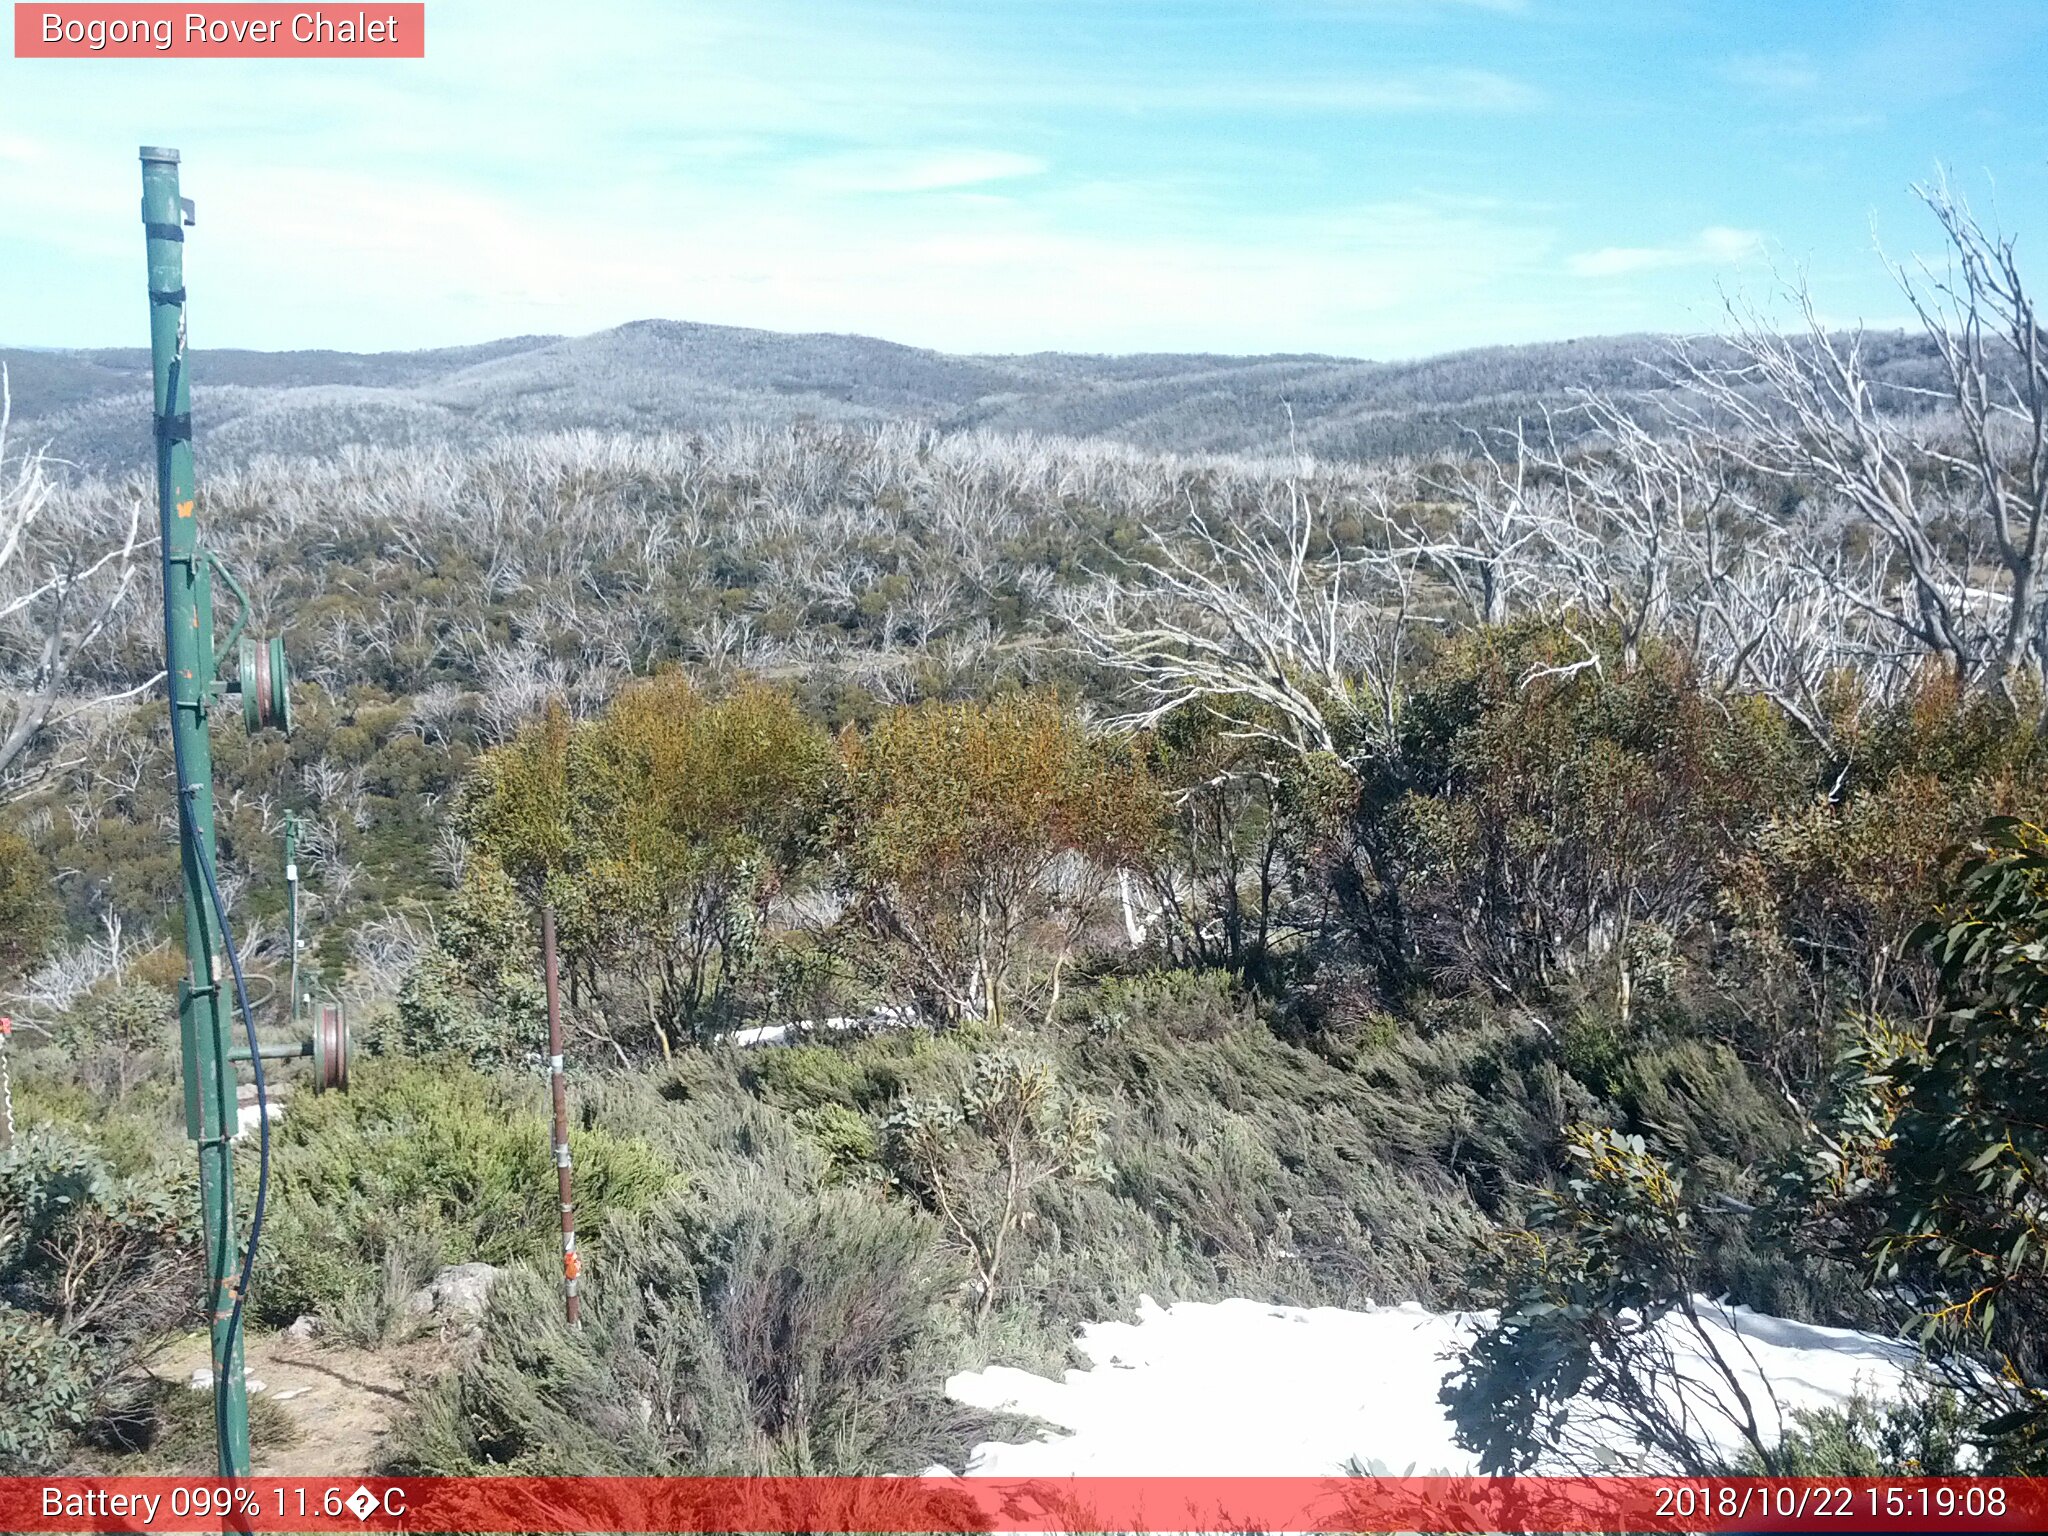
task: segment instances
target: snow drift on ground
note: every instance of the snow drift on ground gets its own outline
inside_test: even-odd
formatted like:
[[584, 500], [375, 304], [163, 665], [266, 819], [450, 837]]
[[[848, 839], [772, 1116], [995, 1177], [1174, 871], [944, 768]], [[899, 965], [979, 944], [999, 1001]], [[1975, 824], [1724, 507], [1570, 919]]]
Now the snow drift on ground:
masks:
[[[1474, 1458], [1457, 1447], [1437, 1392], [1451, 1365], [1445, 1355], [1468, 1340], [1480, 1316], [1432, 1313], [1414, 1303], [1362, 1311], [1275, 1306], [1242, 1299], [1161, 1307], [1144, 1297], [1136, 1323], [1112, 1322], [1086, 1326], [1077, 1345], [1093, 1368], [1068, 1371], [1057, 1381], [1007, 1366], [956, 1375], [946, 1385], [949, 1396], [973, 1407], [1026, 1414], [1064, 1431], [1021, 1444], [985, 1443], [976, 1448], [965, 1471], [996, 1477], [1335, 1475], [1351, 1462], [1396, 1474], [1474, 1473]], [[1720, 1350], [1736, 1363], [1767, 1435], [1774, 1437], [1795, 1410], [1841, 1405], [1853, 1395], [1882, 1399], [1900, 1394], [1914, 1357], [1901, 1343], [1854, 1332], [1796, 1323], [1701, 1300]], [[1732, 1454], [1740, 1442], [1723, 1426], [1711, 1437]], [[1688, 1343], [1675, 1329], [1669, 1339], [1677, 1353]], [[1632, 1469], [1624, 1452], [1615, 1470]]]

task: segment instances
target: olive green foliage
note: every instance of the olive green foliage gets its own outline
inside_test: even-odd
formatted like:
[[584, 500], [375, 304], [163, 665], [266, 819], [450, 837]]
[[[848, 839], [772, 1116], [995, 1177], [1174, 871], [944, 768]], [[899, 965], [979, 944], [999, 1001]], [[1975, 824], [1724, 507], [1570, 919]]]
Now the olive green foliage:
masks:
[[[1108, 987], [1077, 1033], [1066, 1072], [1077, 1089], [1108, 1105], [1103, 1151], [1115, 1174], [1112, 1187], [1193, 1253], [1222, 1294], [1264, 1294], [1295, 1302], [1340, 1304], [1455, 1293], [1465, 1256], [1483, 1221], [1466, 1183], [1437, 1160], [1463, 1137], [1484, 1144], [1509, 1127], [1528, 1132], [1520, 1086], [1486, 1103], [1472, 1085], [1504, 1039], [1404, 1040], [1362, 1058], [1349, 1071], [1278, 1037], [1211, 972], [1208, 976], [1155, 978]], [[1477, 1175], [1487, 1154], [1475, 1146], [1469, 1162]]]
[[[538, 1258], [556, 1249], [558, 1227], [549, 1117], [542, 1080], [482, 1074], [454, 1060], [361, 1062], [346, 1095], [302, 1096], [273, 1132], [273, 1185], [254, 1303], [265, 1321], [284, 1323], [303, 1313], [352, 1307], [376, 1317], [406, 1277], [422, 1282], [437, 1264]], [[674, 1186], [675, 1175], [654, 1147], [637, 1137], [572, 1127], [578, 1208], [590, 1230], [600, 1232], [606, 1212], [643, 1210]]]
[[677, 671], [626, 689], [600, 718], [573, 726], [558, 710], [511, 745], [487, 755], [465, 790], [459, 822], [481, 851], [505, 867], [532, 901], [553, 903], [570, 965], [590, 981], [593, 1000], [610, 993], [612, 1014], [630, 1014], [668, 1050], [678, 1038], [699, 1038], [730, 1024], [760, 995], [770, 973], [767, 916], [774, 903], [800, 893], [818, 858], [833, 761], [830, 739], [800, 713], [789, 692], [753, 683], [713, 698]]
[[911, 1473], [941, 1459], [957, 1462], [987, 1422], [944, 1398], [944, 1377], [966, 1360], [962, 1276], [929, 1217], [875, 1193], [818, 1185], [816, 1163], [776, 1155], [763, 1162], [738, 1152], [702, 1192], [631, 1223], [615, 1220], [603, 1235], [607, 1260], [593, 1269], [580, 1335], [565, 1331], [555, 1288], [517, 1273], [494, 1294], [483, 1345], [408, 1428], [399, 1467], [429, 1473], [499, 1470], [526, 1473]]
[[[1753, 1457], [1772, 1476], [1781, 1471], [1776, 1416], [1742, 1389], [1738, 1368], [1702, 1318], [1696, 1294], [1705, 1268], [1690, 1201], [1673, 1169], [1639, 1138], [1583, 1126], [1570, 1139], [1571, 1172], [1559, 1193], [1536, 1203], [1527, 1227], [1503, 1233], [1494, 1245], [1505, 1301], [1497, 1322], [1482, 1330], [1440, 1392], [1462, 1443], [1479, 1454], [1482, 1471], [1492, 1474], [1527, 1472], [1558, 1456], [1587, 1472], [1621, 1454], [1641, 1455], [1648, 1464], [1694, 1476], [1714, 1472], [1720, 1460], [1698, 1431], [1704, 1405], [1720, 1403]], [[1702, 1357], [1697, 1365], [1680, 1361], [1663, 1331], [1675, 1324]]]
[[1030, 1215], [1039, 1190], [1056, 1179], [1106, 1182], [1112, 1173], [1100, 1155], [1101, 1112], [1062, 1093], [1051, 1063], [1004, 1049], [979, 1055], [946, 1094], [903, 1099], [886, 1122], [885, 1160], [896, 1180], [931, 1209], [973, 1266], [978, 1294], [977, 1316], [988, 1316], [1007, 1277], [1010, 1244]]
[[47, 1319], [0, 1302], [0, 1396], [9, 1406], [0, 1419], [0, 1476], [25, 1476], [48, 1472], [62, 1463], [69, 1436], [89, 1423], [95, 1396], [78, 1342], [57, 1330]]
[[[1859, 1395], [1840, 1408], [1796, 1412], [1774, 1458], [1782, 1476], [1823, 1478], [1953, 1477], [1979, 1471], [1983, 1465], [1969, 1444], [1972, 1426], [1960, 1395], [1950, 1387], [1920, 1387], [1896, 1401], [1876, 1402]], [[1762, 1461], [1750, 1456], [1735, 1469], [1746, 1475], [1765, 1475]]]
[[1262, 740], [1245, 738], [1207, 711], [1183, 710], [1170, 715], [1142, 743], [1146, 768], [1154, 782], [1169, 789], [1165, 832], [1153, 841], [1143, 870], [1148, 893], [1159, 909], [1157, 945], [1173, 963], [1199, 968], [1221, 967], [1264, 987], [1279, 984], [1282, 959], [1295, 950], [1307, 929], [1301, 897], [1314, 846], [1343, 808], [1329, 786]]
[[1805, 776], [1786, 723], [1762, 708], [1720, 708], [1679, 653], [1653, 646], [1631, 668], [1614, 653], [1592, 668], [1561, 625], [1534, 625], [1462, 635], [1418, 680], [1405, 706], [1394, 790], [1367, 841], [1380, 848], [1379, 867], [1398, 871], [1405, 934], [1424, 970], [1441, 983], [1485, 986], [1503, 995], [1554, 985], [1564, 972], [1605, 957], [1623, 1023], [1631, 1009], [1637, 954], [1629, 939], [1640, 929], [1693, 930], [1710, 914], [1722, 865], [1778, 807], [1800, 794]]
[[0, 1417], [0, 1468], [19, 1473], [47, 1470], [63, 1457], [71, 1435], [126, 1404], [140, 1353], [167, 1332], [197, 1318], [198, 1276], [197, 1192], [189, 1183], [175, 1188], [147, 1175], [116, 1175], [96, 1147], [70, 1131], [37, 1127], [0, 1154], [0, 1379], [7, 1387], [8, 1412]]
[[1141, 766], [1115, 744], [1092, 734], [1070, 708], [1048, 695], [1008, 695], [988, 703], [933, 703], [890, 711], [864, 732], [847, 731], [842, 738], [847, 800], [836, 839], [855, 918], [879, 945], [890, 979], [933, 1018], [977, 1017], [1001, 1024], [1027, 1001], [1043, 1012], [1056, 1004], [1062, 973], [1091, 921], [1101, 915], [1103, 894], [1115, 869], [1142, 860], [1163, 811]]
[[[627, 689], [602, 716], [576, 724], [557, 710], [511, 745], [487, 753], [465, 789], [458, 819], [484, 860], [501, 867], [530, 901], [554, 904], [574, 1002], [603, 1016], [608, 1036], [623, 1049], [650, 1038], [668, 1055], [678, 1038], [705, 1038], [750, 1016], [801, 1013], [840, 970], [863, 974], [871, 991], [937, 1019], [1002, 1018], [1019, 1001], [1050, 1009], [1090, 925], [1108, 916], [1103, 896], [1114, 870], [1144, 860], [1163, 810], [1141, 767], [1051, 695], [1009, 695], [990, 703], [928, 703], [889, 712], [832, 742], [781, 688], [746, 682], [717, 697], [672, 674]], [[447, 936], [411, 984], [402, 1012], [422, 1039], [461, 1034], [470, 1024], [459, 994], [488, 987]], [[829, 929], [790, 927], [790, 904], [815, 888], [844, 909]]]
[[[888, 1187], [935, 1214], [950, 1246], [970, 1260], [984, 1346], [1007, 1358], [1055, 1361], [1071, 1319], [1122, 1313], [1143, 1293], [1169, 1299], [1251, 1294], [1307, 1304], [1354, 1304], [1398, 1298], [1461, 1299], [1470, 1249], [1500, 1200], [1543, 1171], [1568, 1122], [1595, 1107], [1591, 1093], [1561, 1070], [1541, 1033], [1480, 1018], [1425, 1039], [1392, 1031], [1360, 1044], [1346, 1067], [1276, 1035], [1225, 973], [1154, 972], [1077, 989], [1055, 1032], [1033, 1031], [1025, 1058], [1017, 1034], [975, 1025], [936, 1034], [894, 1030], [862, 1040], [758, 1049], [741, 1059], [742, 1080], [759, 1102], [781, 1114], [837, 1183]], [[981, 1115], [982, 1088], [1031, 1087], [1045, 1109], [1017, 1116], [1022, 1095], [988, 1094], [1007, 1114]], [[1099, 1123], [1092, 1154], [1069, 1141], [1077, 1110]], [[993, 1305], [983, 1273], [997, 1234], [1004, 1234]]]
[[[94, 1137], [106, 1145], [99, 1113], [125, 1106], [138, 1089], [142, 1090], [140, 1108], [148, 1109], [150, 1100], [162, 1097], [162, 1079], [177, 1051], [176, 995], [145, 977], [147, 967], [137, 966], [104, 981], [72, 1000], [70, 1007], [49, 1024], [48, 1036], [64, 1053], [76, 1114], [65, 1116], [96, 1132]], [[34, 1093], [57, 1085], [39, 1079], [24, 1091]], [[22, 1052], [25, 1042], [17, 1036], [13, 1049]]]
[[1900, 1039], [1892, 1053], [1872, 1053], [1862, 1062], [1867, 1111], [1884, 1153], [1876, 1178], [1861, 1194], [1882, 1216], [1877, 1246], [1881, 1272], [1924, 1298], [1919, 1329], [1932, 1343], [1985, 1350], [1996, 1364], [1997, 1387], [1981, 1386], [1975, 1406], [1999, 1409], [1977, 1431], [1991, 1440], [2002, 1462], [2024, 1471], [2048, 1468], [2048, 971], [2040, 947], [2048, 926], [2048, 833], [2035, 823], [2001, 819], [1991, 824], [1984, 844], [1959, 862], [1944, 910], [1917, 934], [1938, 965], [1942, 1002], [1923, 1038]]
[[17, 835], [0, 828], [0, 981], [11, 980], [31, 968], [41, 957], [60, 930], [60, 910], [52, 897], [50, 872], [32, 845]]
[[502, 1064], [543, 1054], [546, 1037], [543, 984], [538, 973], [539, 946], [530, 909], [501, 865], [486, 855], [469, 860], [460, 885], [441, 911], [435, 940], [401, 980], [396, 1000], [397, 1031], [386, 1043], [415, 1055], [452, 1053], [479, 1065]]
[[[1931, 975], [1907, 941], [1941, 894], [1948, 851], [1975, 837], [1989, 817], [2048, 813], [2048, 759], [2028, 717], [1996, 699], [1959, 692], [1952, 679], [1930, 673], [1900, 700], [1882, 707], [1844, 707], [1840, 734], [1843, 758], [1816, 767], [1815, 792], [1779, 809], [1732, 865], [1721, 901], [1743, 942], [1743, 968], [1774, 990], [1791, 991], [1815, 1018], [1835, 1019], [1852, 1012], [1920, 1012], [1938, 1001]], [[1758, 1037], [1750, 1048], [1770, 1062], [1806, 1076], [1825, 1065], [1826, 1040], [1808, 1033], [1788, 1055], [1786, 1042]]]

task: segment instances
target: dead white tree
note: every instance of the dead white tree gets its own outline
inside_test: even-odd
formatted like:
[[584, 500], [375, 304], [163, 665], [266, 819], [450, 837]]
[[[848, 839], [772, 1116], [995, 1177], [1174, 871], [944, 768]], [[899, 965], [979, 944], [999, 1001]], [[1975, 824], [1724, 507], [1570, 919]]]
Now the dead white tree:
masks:
[[141, 542], [141, 505], [132, 507], [125, 536], [103, 547], [76, 518], [61, 528], [50, 526], [55, 493], [44, 454], [37, 449], [8, 458], [12, 402], [7, 370], [0, 366], [0, 779], [6, 779], [51, 717], [80, 658], [108, 628], [135, 584], [135, 555]]
[[1184, 707], [1204, 707], [1243, 737], [1268, 740], [1294, 755], [1332, 754], [1349, 761], [1390, 745], [1399, 719], [1400, 679], [1415, 613], [1415, 556], [1343, 549], [1331, 536], [1314, 496], [1295, 475], [1274, 495], [1261, 496], [1249, 515], [1233, 507], [1226, 519], [1205, 513], [1188, 492], [1188, 518], [1179, 531], [1154, 530], [1140, 571], [1075, 592], [1064, 605], [1079, 646], [1090, 659], [1123, 674], [1137, 702], [1117, 725], [1148, 728]]
[[1827, 588], [1831, 602], [1894, 634], [1896, 650], [1939, 661], [1963, 687], [1986, 687], [2009, 697], [2019, 677], [2048, 673], [2048, 590], [2042, 578], [2044, 526], [2048, 526], [2048, 336], [2021, 276], [2013, 239], [1986, 229], [1944, 182], [1915, 189], [1934, 215], [1949, 245], [1947, 264], [1892, 267], [1941, 366], [1942, 387], [1930, 389], [1879, 378], [1863, 333], [1830, 331], [1803, 286], [1793, 291], [1799, 329], [1784, 335], [1749, 310], [1731, 308], [1733, 361], [1683, 350], [1676, 377], [1690, 397], [1692, 420], [1717, 426], [1727, 450], [1755, 471], [1839, 506], [1876, 539], [1882, 560], [1838, 563], [1833, 549], [1818, 549], [1806, 575]]
[[1520, 451], [1501, 456], [1482, 434], [1472, 434], [1475, 458], [1428, 488], [1443, 500], [1451, 515], [1441, 535], [1424, 530], [1414, 513], [1403, 517], [1384, 504], [1374, 509], [1374, 520], [1388, 549], [1406, 551], [1431, 572], [1455, 596], [1467, 620], [1474, 625], [1499, 625], [1528, 608], [1541, 606], [1552, 597], [1537, 559], [1551, 515], [1530, 479], [1531, 461]]

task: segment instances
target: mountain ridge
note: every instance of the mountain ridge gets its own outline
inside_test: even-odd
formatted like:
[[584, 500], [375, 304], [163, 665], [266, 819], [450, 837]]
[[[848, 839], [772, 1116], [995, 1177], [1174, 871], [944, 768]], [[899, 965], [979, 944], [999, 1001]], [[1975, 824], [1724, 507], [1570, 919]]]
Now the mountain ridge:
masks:
[[[1290, 445], [1331, 459], [1445, 452], [1476, 430], [1498, 429], [1590, 388], [1645, 398], [1669, 388], [1656, 363], [1671, 338], [1639, 334], [1473, 349], [1393, 362], [1313, 353], [955, 354], [854, 334], [784, 332], [648, 318], [582, 336], [533, 335], [408, 352], [193, 350], [195, 428], [201, 449], [229, 459], [586, 428], [631, 431], [708, 429], [731, 421], [852, 423], [915, 418], [942, 428], [1107, 439], [1154, 451], [1272, 453]], [[9, 369], [17, 429], [78, 466], [111, 472], [148, 462], [147, 349], [0, 350]], [[1865, 337], [1884, 375], [1924, 383], [1935, 359], [1924, 337]]]

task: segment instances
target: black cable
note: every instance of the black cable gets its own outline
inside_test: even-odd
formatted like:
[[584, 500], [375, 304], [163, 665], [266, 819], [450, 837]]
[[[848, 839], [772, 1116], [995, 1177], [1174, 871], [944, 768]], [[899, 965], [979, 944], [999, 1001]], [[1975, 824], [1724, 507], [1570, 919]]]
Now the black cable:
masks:
[[[197, 833], [191, 802], [199, 787], [187, 783], [185, 758], [178, 728], [179, 693], [178, 670], [173, 663], [170, 593], [173, 578], [168, 495], [160, 491], [160, 546], [165, 597], [166, 680], [171, 716], [174, 771], [178, 780], [181, 833], [202, 875], [230, 965], [250, 1051], [259, 1119], [259, 1173], [249, 1235], [229, 1320], [219, 1376], [215, 1382], [216, 1431], [223, 1446], [228, 1442], [224, 1384], [242, 1340], [243, 1311], [261, 1238], [270, 1170], [270, 1136], [266, 1081], [246, 982], [217, 880], [212, 852]], [[168, 374], [167, 403], [175, 401], [182, 356], [174, 359]], [[160, 487], [167, 485], [167, 463], [160, 465]], [[232, 1225], [232, 1208], [224, 1213]], [[159, 453], [166, 447], [160, 438]]]

